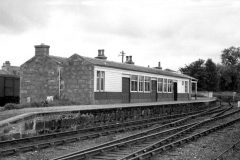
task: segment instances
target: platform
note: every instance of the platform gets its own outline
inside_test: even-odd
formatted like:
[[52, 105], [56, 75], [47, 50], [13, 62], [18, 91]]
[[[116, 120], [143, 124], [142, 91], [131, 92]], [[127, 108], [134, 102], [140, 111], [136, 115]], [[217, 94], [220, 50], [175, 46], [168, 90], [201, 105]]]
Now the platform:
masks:
[[105, 109], [122, 108], [135, 107], [154, 106], [170, 105], [175, 104], [180, 104], [199, 103], [205, 103], [214, 101], [217, 99], [213, 98], [209, 99], [210, 98], [200, 98], [196, 100], [184, 101], [173, 101], [157, 102], [137, 103], [116, 104], [112, 104], [92, 105], [83, 105], [63, 106], [48, 107], [34, 108], [25, 108], [17, 110], [12, 110], [0, 112], [0, 118], [1, 116], [5, 116], [8, 114], [13, 116], [9, 118], [1, 120], [0, 123], [0, 127], [6, 126], [7, 124], [11, 123], [15, 123], [20, 120], [26, 119], [27, 117], [31, 117], [38, 114], [50, 113], [69, 112], [75, 111], [94, 110]]

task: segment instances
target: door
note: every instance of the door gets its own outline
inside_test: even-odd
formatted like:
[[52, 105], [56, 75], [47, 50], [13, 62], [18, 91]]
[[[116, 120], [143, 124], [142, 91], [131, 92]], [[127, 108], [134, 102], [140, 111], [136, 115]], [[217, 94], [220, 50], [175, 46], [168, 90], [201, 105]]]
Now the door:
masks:
[[130, 103], [130, 78], [123, 77], [122, 80], [122, 102], [125, 103]]
[[177, 82], [174, 82], [173, 85], [173, 91], [174, 97], [174, 101], [177, 101], [178, 97], [177, 98], [178, 94], [177, 87]]
[[151, 90], [151, 100], [152, 102], [156, 102], [157, 100], [157, 81], [156, 80], [152, 80], [151, 83], [152, 84], [151, 87], [152, 85]]

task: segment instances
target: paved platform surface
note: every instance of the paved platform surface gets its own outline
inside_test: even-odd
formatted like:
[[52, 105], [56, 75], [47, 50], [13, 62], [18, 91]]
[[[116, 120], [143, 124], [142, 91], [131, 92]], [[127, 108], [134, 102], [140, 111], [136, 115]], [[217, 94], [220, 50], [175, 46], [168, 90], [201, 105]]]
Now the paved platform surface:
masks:
[[213, 97], [212, 99], [206, 98], [198, 98], [197, 100], [183, 101], [174, 101], [156, 102], [136, 103], [116, 104], [111, 104], [91, 105], [83, 105], [63, 106], [46, 107], [32, 108], [25, 108], [16, 110], [12, 110], [4, 111], [0, 112], [0, 127], [4, 125], [33, 115], [41, 113], [61, 112], [69, 111], [73, 111], [90, 110], [102, 109], [121, 108], [130, 107], [149, 106], [161, 105], [174, 104], [182, 104], [193, 103], [206, 102], [210, 102], [215, 100]]

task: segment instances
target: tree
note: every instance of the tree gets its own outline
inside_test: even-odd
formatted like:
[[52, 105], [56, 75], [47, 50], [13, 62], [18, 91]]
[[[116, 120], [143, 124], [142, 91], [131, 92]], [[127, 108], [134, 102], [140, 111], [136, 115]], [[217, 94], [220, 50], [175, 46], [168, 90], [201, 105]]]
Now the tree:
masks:
[[232, 46], [232, 47], [224, 49], [222, 52], [221, 58], [222, 60], [222, 64], [226, 66], [231, 66], [239, 64], [240, 60], [240, 47], [237, 48]]
[[209, 91], [214, 91], [218, 90], [219, 79], [218, 74], [217, 68], [216, 64], [211, 60], [213, 59], [208, 59], [205, 64], [206, 79], [205, 80], [206, 86], [206, 90]]
[[233, 46], [229, 48], [223, 50], [221, 56], [222, 62], [222, 66], [219, 71], [220, 75], [221, 75], [220, 80], [220, 84], [221, 90], [236, 91], [240, 91], [240, 52], [240, 47], [233, 47]]
[[186, 65], [185, 67], [179, 69], [182, 73], [193, 77], [197, 79], [198, 79], [198, 90], [205, 90], [207, 89], [205, 81], [206, 81], [206, 76], [205, 67], [204, 63], [205, 61], [201, 59], [200, 59], [196, 61], [191, 63], [190, 65]]

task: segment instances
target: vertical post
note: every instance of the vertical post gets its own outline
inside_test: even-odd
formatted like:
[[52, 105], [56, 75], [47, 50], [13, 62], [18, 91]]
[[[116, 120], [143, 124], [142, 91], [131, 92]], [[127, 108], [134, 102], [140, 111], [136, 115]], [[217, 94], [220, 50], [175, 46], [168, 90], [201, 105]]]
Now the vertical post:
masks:
[[125, 54], [123, 50], [121, 53], [120, 51], [120, 56], [122, 56], [122, 63], [124, 63], [124, 57], [126, 53]]
[[58, 90], [59, 93], [58, 94], [60, 100], [61, 90], [61, 69], [62, 68], [58, 67], [58, 71], [59, 75], [58, 73], [58, 79], [59, 83]]
[[197, 81], [195, 84], [195, 100], [197, 100]]

